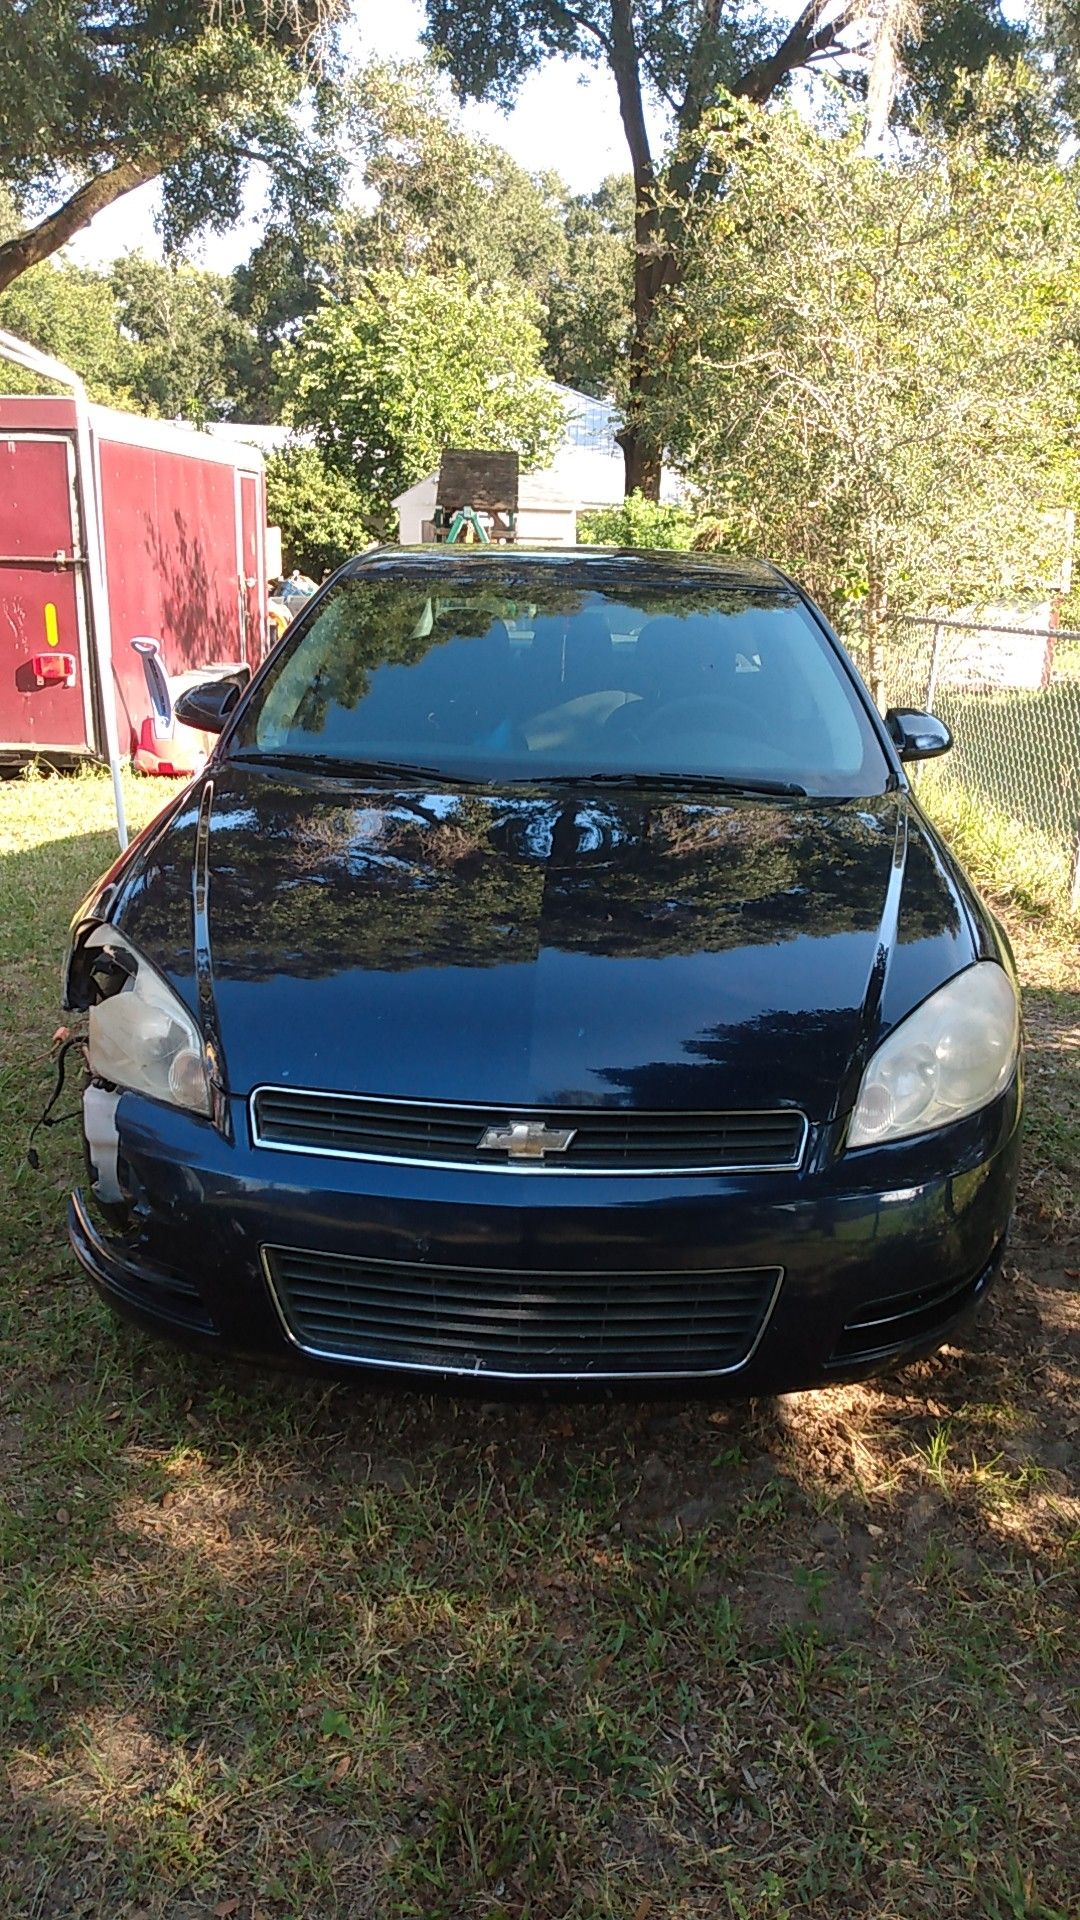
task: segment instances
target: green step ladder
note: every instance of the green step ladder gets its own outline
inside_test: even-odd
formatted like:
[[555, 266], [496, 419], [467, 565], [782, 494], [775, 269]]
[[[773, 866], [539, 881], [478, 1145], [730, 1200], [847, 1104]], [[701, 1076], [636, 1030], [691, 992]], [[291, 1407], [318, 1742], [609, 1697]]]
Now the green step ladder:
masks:
[[498, 450], [447, 448], [441, 456], [432, 529], [435, 541], [446, 544], [470, 542], [486, 545], [513, 543], [516, 539], [519, 480], [519, 455]]
[[444, 537], [445, 544], [454, 544], [466, 537], [466, 530], [471, 528], [475, 540], [482, 544], [491, 544], [489, 533], [480, 520], [475, 508], [469, 505], [458, 509], [451, 518]]

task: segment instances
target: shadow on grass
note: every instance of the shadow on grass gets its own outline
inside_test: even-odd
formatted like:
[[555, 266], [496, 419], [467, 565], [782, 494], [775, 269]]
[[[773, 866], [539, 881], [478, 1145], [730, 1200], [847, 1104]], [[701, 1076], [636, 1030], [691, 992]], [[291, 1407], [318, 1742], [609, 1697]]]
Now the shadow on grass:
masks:
[[[962, 1886], [984, 1913], [1067, 1913], [1068, 1702], [1076, 1671], [1069, 1594], [1075, 1559], [1076, 1284], [1063, 1275], [1011, 1271], [972, 1341], [892, 1380], [739, 1407], [476, 1404], [317, 1386], [190, 1361], [81, 1310], [82, 1353], [42, 1382], [22, 1435], [28, 1451], [12, 1630], [26, 1648], [8, 1704], [16, 1851], [50, 1887], [48, 1913], [86, 1912], [77, 1901], [131, 1902], [173, 1920], [246, 1893], [269, 1915], [334, 1897], [343, 1913], [623, 1915], [648, 1895], [677, 1913], [801, 1911], [874, 1893], [868, 1911], [938, 1914], [942, 1885]], [[1005, 1897], [1017, 1866], [1044, 1904], [1010, 1908]], [[772, 1872], [788, 1906], [760, 1904], [761, 1878]]]

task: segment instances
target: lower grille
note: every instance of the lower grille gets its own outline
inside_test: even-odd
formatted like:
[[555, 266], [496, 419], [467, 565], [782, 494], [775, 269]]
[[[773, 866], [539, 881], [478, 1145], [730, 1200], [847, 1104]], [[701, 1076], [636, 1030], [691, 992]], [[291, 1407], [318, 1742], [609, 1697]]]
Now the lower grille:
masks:
[[934, 1286], [921, 1288], [865, 1304], [857, 1316], [846, 1323], [830, 1357], [830, 1365], [883, 1358], [944, 1330], [963, 1309], [980, 1299], [990, 1283], [996, 1263], [992, 1263], [975, 1278], [958, 1284], [951, 1279]]
[[305, 1352], [329, 1359], [489, 1376], [551, 1379], [688, 1376], [729, 1372], [745, 1363], [760, 1338], [783, 1276], [781, 1268], [665, 1273], [526, 1272], [397, 1263], [268, 1246], [262, 1253], [270, 1289], [289, 1336]]
[[[259, 1146], [360, 1159], [535, 1173], [725, 1173], [794, 1170], [802, 1163], [808, 1121], [797, 1109], [688, 1113], [593, 1107], [536, 1110], [389, 1098], [263, 1086], [255, 1091], [251, 1105], [253, 1143]], [[510, 1137], [522, 1128], [539, 1125], [545, 1143], [537, 1157], [520, 1155]], [[556, 1149], [551, 1135], [568, 1135]]]

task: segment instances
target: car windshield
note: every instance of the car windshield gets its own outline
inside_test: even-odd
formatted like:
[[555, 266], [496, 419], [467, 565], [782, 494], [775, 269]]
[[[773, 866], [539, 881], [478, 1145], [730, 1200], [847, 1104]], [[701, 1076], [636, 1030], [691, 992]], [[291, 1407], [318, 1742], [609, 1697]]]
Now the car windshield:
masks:
[[845, 797], [882, 791], [889, 769], [865, 708], [832, 642], [784, 583], [744, 589], [669, 570], [661, 585], [573, 585], [560, 569], [519, 564], [502, 578], [490, 565], [475, 579], [461, 563], [445, 577], [403, 568], [392, 581], [381, 572], [344, 578], [285, 636], [240, 718], [229, 749], [233, 757], [348, 771], [349, 767], [503, 784], [582, 779], [685, 780]]

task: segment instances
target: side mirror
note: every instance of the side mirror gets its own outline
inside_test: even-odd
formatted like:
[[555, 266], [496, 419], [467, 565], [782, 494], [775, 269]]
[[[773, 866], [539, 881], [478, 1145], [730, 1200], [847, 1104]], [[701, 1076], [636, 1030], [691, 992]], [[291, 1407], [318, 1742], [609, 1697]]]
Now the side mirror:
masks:
[[953, 744], [951, 732], [947, 725], [935, 715], [916, 710], [889, 708], [885, 716], [885, 723], [902, 762], [919, 761], [940, 755], [949, 750]]
[[234, 680], [219, 678], [190, 688], [178, 696], [174, 705], [175, 718], [186, 725], [206, 733], [216, 734], [221, 732], [230, 713], [240, 699], [241, 688]]

